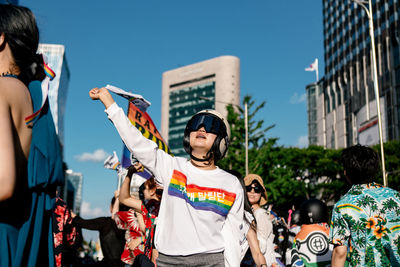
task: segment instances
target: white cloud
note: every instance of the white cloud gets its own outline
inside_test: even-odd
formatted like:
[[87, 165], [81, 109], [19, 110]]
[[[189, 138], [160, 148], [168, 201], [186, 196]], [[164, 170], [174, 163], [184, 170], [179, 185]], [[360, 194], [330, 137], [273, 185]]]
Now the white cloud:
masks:
[[293, 94], [290, 99], [290, 103], [293, 104], [297, 104], [302, 103], [306, 101], [306, 95], [305, 93], [301, 95], [300, 96], [297, 92]]
[[102, 216], [106, 216], [107, 214], [105, 211], [100, 208], [92, 208], [90, 203], [88, 202], [83, 201], [81, 207], [81, 213], [82, 217], [87, 218], [98, 217]]
[[80, 155], [76, 155], [75, 158], [77, 160], [83, 162], [87, 161], [98, 162], [102, 162], [106, 159], [109, 154], [102, 149], [98, 149], [92, 153], [86, 152]]
[[296, 146], [302, 148], [309, 146], [308, 145], [308, 136], [300, 136], [298, 139]]

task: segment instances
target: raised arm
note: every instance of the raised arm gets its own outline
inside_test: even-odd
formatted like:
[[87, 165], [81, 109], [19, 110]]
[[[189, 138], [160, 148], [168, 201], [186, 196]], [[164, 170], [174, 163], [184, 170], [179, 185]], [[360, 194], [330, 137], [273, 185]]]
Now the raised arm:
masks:
[[159, 149], [156, 143], [146, 138], [142, 134], [131, 122], [124, 112], [115, 102], [106, 88], [92, 88], [89, 93], [90, 97], [94, 100], [100, 100], [106, 108], [105, 112], [107, 113], [108, 117], [114, 125], [125, 145], [133, 154], [153, 175], [163, 185], [169, 182], [173, 169], [172, 156]]
[[94, 88], [89, 91], [89, 96], [94, 100], [99, 100], [102, 102], [106, 109], [110, 106], [115, 102], [108, 90], [105, 88]]
[[131, 180], [133, 173], [137, 172], [137, 170], [141, 168], [142, 165], [139, 163], [134, 164], [136, 165], [132, 165], [128, 168], [128, 172], [126, 177], [123, 182], [120, 190], [119, 201], [126, 206], [130, 207], [140, 212], [141, 210], [142, 201], [138, 199], [131, 197], [130, 192], [130, 188]]
[[114, 194], [115, 200], [111, 210], [111, 216], [113, 220], [115, 215], [119, 210], [119, 204], [120, 206], [119, 197], [119, 190], [115, 190]]

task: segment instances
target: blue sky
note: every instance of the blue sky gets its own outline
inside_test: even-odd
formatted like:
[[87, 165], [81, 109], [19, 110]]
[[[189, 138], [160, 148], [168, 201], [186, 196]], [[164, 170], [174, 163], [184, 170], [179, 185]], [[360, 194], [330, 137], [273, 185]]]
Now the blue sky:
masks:
[[[263, 119], [266, 125], [276, 124], [275, 128], [268, 132], [267, 137], [279, 137], [279, 144], [287, 146], [304, 146], [307, 139], [307, 118], [304, 86], [315, 81], [315, 73], [304, 71], [315, 59], [319, 58], [319, 76], [323, 77], [323, 50], [322, 1], [256, 0], [245, 1], [233, 0], [214, 0], [126, 1], [83, 0], [58, 1], [40, 0], [31, 1], [25, 0], [18, 3], [30, 8], [36, 16], [41, 35], [41, 43], [65, 44], [67, 59], [71, 75], [67, 100], [65, 119], [64, 159], [70, 169], [84, 175], [82, 217], [89, 218], [108, 214], [109, 203], [117, 184], [116, 172], [103, 168], [104, 157], [115, 150], [120, 157], [122, 150], [122, 143], [116, 131], [106, 117], [100, 102], [90, 100], [87, 93], [91, 88], [110, 84], [144, 96], [151, 104], [148, 111], [159, 130], [161, 117], [161, 79], [164, 71], [223, 55], [233, 55], [241, 59], [241, 97], [249, 93], [257, 103], [268, 102], [257, 119]], [[126, 100], [115, 96], [118, 103], [125, 108], [127, 104]]]

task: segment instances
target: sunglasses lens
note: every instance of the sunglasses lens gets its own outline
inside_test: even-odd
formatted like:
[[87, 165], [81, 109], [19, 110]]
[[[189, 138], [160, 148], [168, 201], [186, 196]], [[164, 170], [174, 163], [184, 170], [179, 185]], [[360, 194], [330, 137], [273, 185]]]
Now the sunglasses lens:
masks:
[[246, 191], [249, 192], [251, 192], [254, 188], [254, 192], [257, 193], [261, 193], [263, 190], [260, 186], [256, 185], [253, 187], [250, 185], [248, 186], [246, 186]]
[[190, 131], [197, 131], [199, 128], [204, 127], [207, 133], [210, 133], [217, 134], [220, 132], [222, 125], [221, 126], [221, 121], [217, 118], [213, 116], [206, 114], [200, 114], [196, 116], [195, 116], [188, 127]]
[[254, 189], [255, 193], [261, 193], [262, 191], [261, 187], [257, 186], [255, 186]]

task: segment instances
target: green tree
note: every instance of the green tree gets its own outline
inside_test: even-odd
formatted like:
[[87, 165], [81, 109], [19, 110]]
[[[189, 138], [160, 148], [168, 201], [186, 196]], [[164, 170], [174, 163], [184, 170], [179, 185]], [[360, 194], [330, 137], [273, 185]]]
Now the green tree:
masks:
[[[278, 138], [266, 138], [266, 133], [276, 125], [264, 126], [264, 120], [256, 120], [257, 113], [261, 111], [265, 106], [265, 101], [258, 105], [254, 101], [251, 96], [247, 95], [243, 98], [242, 107], [247, 103], [248, 107], [248, 138], [249, 146], [248, 150], [249, 160], [249, 173], [256, 173], [262, 177], [268, 194], [269, 200], [276, 208], [288, 209], [295, 203], [300, 204], [307, 197], [321, 197], [326, 199], [326, 201], [339, 199], [339, 193], [343, 191], [345, 183], [337, 177], [341, 177], [341, 167], [338, 161], [340, 155], [340, 151], [334, 150], [327, 150], [317, 146], [311, 146], [308, 148], [300, 148], [292, 147], [286, 148], [277, 144]], [[227, 156], [218, 163], [220, 167], [226, 169], [232, 169], [238, 171], [244, 176], [245, 174], [245, 118], [244, 109], [240, 107], [229, 105], [227, 108], [228, 114], [227, 119], [230, 126], [231, 134], [231, 141]]]
[[[227, 110], [228, 112], [227, 119], [230, 126], [231, 138], [228, 152], [225, 158], [218, 163], [221, 168], [228, 169], [232, 169], [238, 171], [244, 176], [245, 174], [245, 112], [243, 108], [238, 106], [228, 105]], [[249, 159], [249, 172], [253, 166], [250, 162], [254, 160], [253, 156], [257, 156], [256, 151], [266, 142], [265, 137], [266, 132], [276, 125], [271, 125], [267, 127], [263, 126], [265, 120], [255, 120], [256, 113], [265, 106], [266, 102], [264, 100], [260, 105], [256, 105], [254, 100], [248, 95], [246, 95], [243, 100], [242, 104], [248, 106], [248, 131]], [[275, 144], [277, 139], [271, 139], [271, 141]]]
[[[396, 189], [400, 188], [400, 140], [387, 141], [389, 142], [384, 143], [385, 165], [386, 172], [387, 174], [388, 186]], [[380, 144], [373, 146], [373, 148], [378, 154], [380, 157]], [[380, 170], [380, 174], [377, 178], [377, 182], [383, 184], [382, 172]]]

